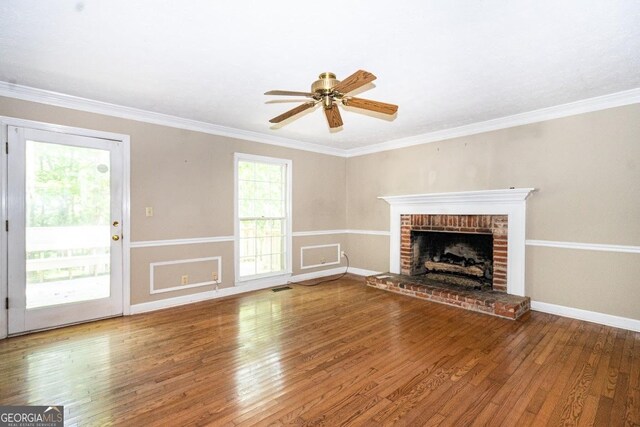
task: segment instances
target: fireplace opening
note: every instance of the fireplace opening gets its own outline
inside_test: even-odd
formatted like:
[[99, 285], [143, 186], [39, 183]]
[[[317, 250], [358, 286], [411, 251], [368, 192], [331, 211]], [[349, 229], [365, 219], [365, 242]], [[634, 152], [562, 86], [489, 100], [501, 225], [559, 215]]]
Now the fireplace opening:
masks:
[[412, 259], [411, 268], [411, 275], [426, 275], [427, 278], [438, 281], [478, 289], [491, 289], [493, 278], [493, 234], [449, 232], [423, 231], [411, 230]]

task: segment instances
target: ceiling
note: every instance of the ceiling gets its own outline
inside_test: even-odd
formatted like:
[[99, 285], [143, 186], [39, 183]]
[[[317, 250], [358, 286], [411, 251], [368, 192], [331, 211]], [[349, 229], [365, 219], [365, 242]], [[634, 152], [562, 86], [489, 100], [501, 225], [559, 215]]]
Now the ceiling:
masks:
[[[302, 2], [298, 0], [270, 1], [167, 1], [149, 0], [73, 1], [3, 0], [0, 4], [0, 81], [171, 115], [217, 125], [342, 149], [353, 149], [633, 89], [640, 87], [640, 0], [592, 0], [382, 1]], [[371, 89], [357, 96], [400, 105], [394, 120], [384, 120], [351, 110], [343, 112], [344, 127], [330, 132], [323, 113], [313, 110], [274, 128], [267, 120], [299, 104], [265, 102], [287, 98], [263, 96], [270, 89], [307, 91], [320, 72], [331, 71], [344, 78], [360, 68], [378, 76]]]

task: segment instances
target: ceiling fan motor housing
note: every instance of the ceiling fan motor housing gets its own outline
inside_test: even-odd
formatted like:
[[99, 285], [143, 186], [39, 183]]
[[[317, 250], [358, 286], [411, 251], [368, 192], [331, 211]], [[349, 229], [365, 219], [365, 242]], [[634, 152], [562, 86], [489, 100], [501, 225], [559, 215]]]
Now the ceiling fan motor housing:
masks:
[[332, 88], [336, 86], [340, 81], [336, 79], [335, 73], [328, 72], [324, 72], [319, 75], [319, 79], [312, 84], [311, 88], [311, 92], [316, 93], [323, 95], [329, 94], [332, 92]]

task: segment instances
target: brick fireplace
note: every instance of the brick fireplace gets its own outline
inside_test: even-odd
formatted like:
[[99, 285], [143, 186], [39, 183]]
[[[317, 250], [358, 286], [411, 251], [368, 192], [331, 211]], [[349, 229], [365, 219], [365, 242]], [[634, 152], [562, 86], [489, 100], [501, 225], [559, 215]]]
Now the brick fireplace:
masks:
[[414, 275], [424, 273], [424, 259], [418, 255], [417, 233], [426, 231], [459, 234], [486, 235], [492, 237], [492, 290], [507, 292], [508, 240], [508, 215], [462, 215], [402, 214], [400, 218], [400, 273], [404, 275]]
[[[510, 319], [516, 319], [528, 311], [530, 306], [530, 298], [525, 296], [524, 270], [526, 200], [534, 188], [511, 188], [507, 189], [451, 193], [440, 193], [379, 197], [390, 204], [390, 272], [367, 277], [367, 285], [377, 288]], [[471, 272], [479, 286], [464, 286], [433, 278], [441, 276], [440, 271], [466, 281]]]

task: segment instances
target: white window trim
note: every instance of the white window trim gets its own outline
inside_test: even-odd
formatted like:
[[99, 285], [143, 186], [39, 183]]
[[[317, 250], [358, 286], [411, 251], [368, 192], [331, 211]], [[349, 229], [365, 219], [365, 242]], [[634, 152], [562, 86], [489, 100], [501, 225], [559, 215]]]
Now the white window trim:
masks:
[[[236, 286], [242, 286], [258, 282], [263, 282], [266, 278], [288, 276], [292, 275], [292, 252], [293, 248], [292, 243], [292, 161], [288, 159], [277, 158], [236, 152], [234, 155], [234, 281]], [[240, 278], [239, 235], [238, 198], [238, 162], [242, 160], [276, 164], [286, 166], [286, 182], [285, 201], [286, 207], [285, 212], [286, 216], [285, 237], [285, 268], [283, 272], [269, 273], [255, 275], [242, 279]]]

